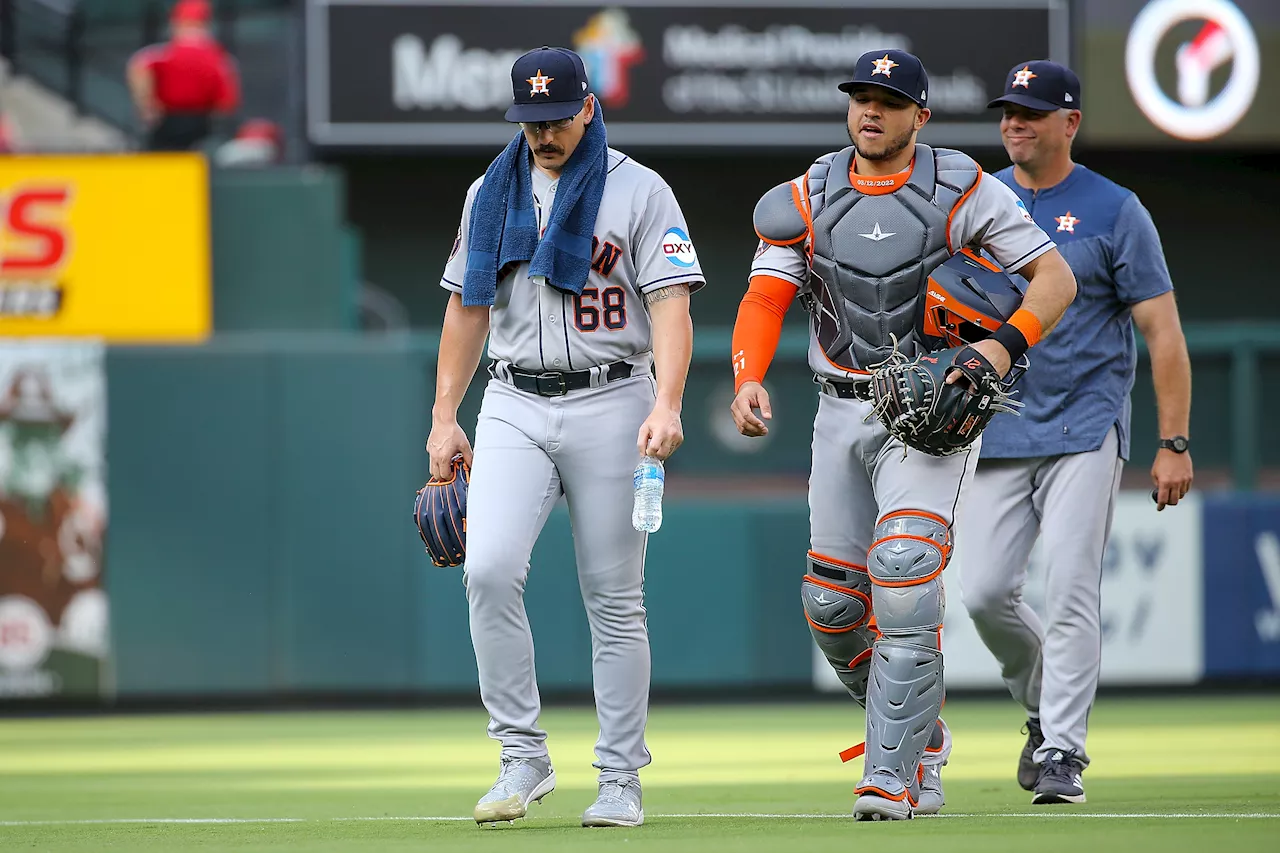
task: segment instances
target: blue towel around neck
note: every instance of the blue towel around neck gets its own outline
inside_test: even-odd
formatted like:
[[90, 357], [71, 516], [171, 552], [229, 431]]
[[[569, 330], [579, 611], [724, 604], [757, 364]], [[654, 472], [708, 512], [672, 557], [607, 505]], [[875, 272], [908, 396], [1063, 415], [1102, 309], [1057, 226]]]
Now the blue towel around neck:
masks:
[[530, 276], [544, 276], [550, 285], [580, 295], [590, 273], [592, 239], [606, 180], [608, 149], [602, 113], [597, 102], [594, 116], [581, 141], [563, 167], [544, 236], [539, 240], [531, 183], [531, 154], [523, 133], [519, 132], [487, 169], [472, 205], [468, 237], [468, 252], [463, 291], [463, 305], [493, 305], [499, 272], [511, 263], [530, 261]]

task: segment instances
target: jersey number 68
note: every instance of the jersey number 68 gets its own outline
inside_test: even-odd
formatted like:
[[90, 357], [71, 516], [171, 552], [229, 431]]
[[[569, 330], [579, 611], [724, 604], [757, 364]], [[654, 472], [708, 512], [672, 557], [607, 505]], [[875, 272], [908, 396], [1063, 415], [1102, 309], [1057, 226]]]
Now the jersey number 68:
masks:
[[603, 322], [605, 328], [612, 331], [622, 330], [627, 326], [626, 301], [625, 291], [619, 286], [608, 286], [601, 291], [596, 288], [584, 288], [581, 295], [575, 295], [575, 325], [580, 332], [593, 332], [598, 330]]

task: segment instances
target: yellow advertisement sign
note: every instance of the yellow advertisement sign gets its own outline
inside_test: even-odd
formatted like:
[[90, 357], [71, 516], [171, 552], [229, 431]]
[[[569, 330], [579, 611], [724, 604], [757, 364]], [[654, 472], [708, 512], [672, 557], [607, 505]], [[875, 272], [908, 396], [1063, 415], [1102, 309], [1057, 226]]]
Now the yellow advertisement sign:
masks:
[[205, 159], [195, 153], [91, 156], [0, 156], [0, 336], [89, 337], [120, 343], [159, 343], [204, 341], [212, 326], [208, 169]]

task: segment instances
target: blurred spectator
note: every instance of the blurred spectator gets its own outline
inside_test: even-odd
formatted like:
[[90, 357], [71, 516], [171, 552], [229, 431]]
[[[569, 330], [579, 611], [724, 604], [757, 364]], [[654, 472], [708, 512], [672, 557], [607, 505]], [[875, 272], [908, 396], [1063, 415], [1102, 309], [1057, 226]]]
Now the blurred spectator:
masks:
[[225, 167], [250, 167], [275, 165], [281, 161], [283, 153], [283, 132], [276, 123], [264, 119], [251, 119], [241, 125], [235, 137], [217, 148], [214, 155], [214, 160], [217, 165]]
[[238, 109], [240, 98], [238, 73], [234, 61], [210, 33], [211, 7], [208, 0], [178, 0], [170, 15], [171, 38], [167, 43], [146, 47], [134, 54], [128, 63], [127, 76], [129, 87], [140, 116], [148, 130], [145, 148], [152, 151], [188, 150], [202, 142], [211, 132], [213, 114], [227, 115]]
[[2, 112], [0, 112], [0, 154], [12, 154], [17, 152], [17, 142], [15, 136], [15, 132], [12, 124]]

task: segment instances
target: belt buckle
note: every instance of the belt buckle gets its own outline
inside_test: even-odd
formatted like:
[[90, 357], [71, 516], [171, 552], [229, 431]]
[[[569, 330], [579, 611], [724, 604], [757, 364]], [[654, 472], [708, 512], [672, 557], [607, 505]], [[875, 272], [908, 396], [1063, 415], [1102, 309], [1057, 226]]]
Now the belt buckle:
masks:
[[[542, 396], [562, 396], [566, 394], [568, 389], [562, 374], [553, 372], [548, 372], [535, 375], [535, 381], [538, 394]], [[548, 382], [552, 382], [555, 384], [550, 386], [544, 384], [544, 380]]]

